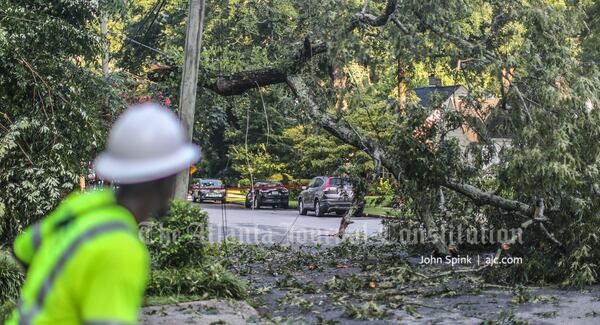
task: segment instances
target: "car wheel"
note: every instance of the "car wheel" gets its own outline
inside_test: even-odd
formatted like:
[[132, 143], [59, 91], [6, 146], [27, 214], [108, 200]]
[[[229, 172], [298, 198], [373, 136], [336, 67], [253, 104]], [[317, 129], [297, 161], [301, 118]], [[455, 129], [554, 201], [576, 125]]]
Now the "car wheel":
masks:
[[281, 205], [280, 208], [285, 209], [289, 209], [289, 203], [285, 203]]
[[300, 199], [298, 203], [298, 208], [300, 216], [301, 215], [307, 215], [307, 210], [304, 205], [304, 203], [302, 199]]
[[250, 201], [248, 197], [245, 201], [245, 208], [251, 208], [252, 206], [251, 202]]
[[259, 198], [255, 198], [253, 204], [254, 202], [254, 208], [256, 209], [260, 209], [261, 205], [260, 200]]
[[317, 199], [315, 202], [315, 216], [320, 217], [324, 216], [324, 213], [321, 208], [320, 203]]

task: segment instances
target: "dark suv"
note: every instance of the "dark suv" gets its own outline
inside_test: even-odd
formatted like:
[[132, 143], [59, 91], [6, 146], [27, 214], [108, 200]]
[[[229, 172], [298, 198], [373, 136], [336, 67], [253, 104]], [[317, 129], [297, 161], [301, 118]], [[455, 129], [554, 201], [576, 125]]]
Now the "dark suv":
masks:
[[308, 186], [303, 187], [298, 199], [298, 207], [300, 215], [306, 215], [309, 210], [314, 211], [316, 216], [322, 216], [330, 212], [334, 212], [339, 215], [344, 214], [351, 206], [354, 194], [352, 189], [352, 185], [347, 178], [324, 176], [319, 176], [312, 179]]
[[289, 194], [287, 189], [279, 182], [257, 182], [254, 186], [254, 193], [251, 189], [246, 196], [245, 207], [249, 208], [253, 207], [257, 209], [263, 206], [269, 206], [287, 209], [289, 205]]
[[223, 187], [222, 181], [217, 179], [199, 179], [196, 183], [194, 189], [192, 193], [193, 202], [201, 202], [209, 200], [211, 201], [224, 203], [226, 199], [226, 191]]

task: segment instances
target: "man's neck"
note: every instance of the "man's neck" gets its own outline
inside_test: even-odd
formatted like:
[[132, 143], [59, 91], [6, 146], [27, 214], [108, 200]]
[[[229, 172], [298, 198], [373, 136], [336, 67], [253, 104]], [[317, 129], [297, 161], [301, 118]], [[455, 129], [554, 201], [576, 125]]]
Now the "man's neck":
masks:
[[117, 191], [116, 199], [118, 204], [121, 205], [130, 211], [136, 220], [138, 224], [148, 219], [151, 213], [149, 210], [147, 205], [142, 202], [144, 201], [138, 199], [129, 197], [125, 197], [121, 195]]

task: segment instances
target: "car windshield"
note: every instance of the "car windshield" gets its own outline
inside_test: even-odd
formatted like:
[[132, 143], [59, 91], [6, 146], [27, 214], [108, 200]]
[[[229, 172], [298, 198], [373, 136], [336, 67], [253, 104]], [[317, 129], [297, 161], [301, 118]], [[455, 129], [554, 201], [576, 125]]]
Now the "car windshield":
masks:
[[201, 180], [199, 186], [205, 188], [218, 188], [222, 187], [222, 182], [219, 180]]
[[348, 179], [342, 178], [330, 178], [329, 183], [330, 186], [341, 187], [352, 187], [352, 185]]

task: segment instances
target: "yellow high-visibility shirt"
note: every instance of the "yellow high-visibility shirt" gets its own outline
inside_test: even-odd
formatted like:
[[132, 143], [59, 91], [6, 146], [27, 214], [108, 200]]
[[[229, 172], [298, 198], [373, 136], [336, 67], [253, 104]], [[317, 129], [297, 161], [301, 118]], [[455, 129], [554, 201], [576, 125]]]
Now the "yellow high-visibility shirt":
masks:
[[138, 228], [136, 220], [127, 209], [117, 204], [113, 192], [107, 190], [71, 194], [53, 213], [27, 229], [15, 239], [14, 250], [16, 257], [29, 267], [18, 305], [6, 324], [136, 324], [149, 274], [149, 257], [147, 249], [138, 236]]

